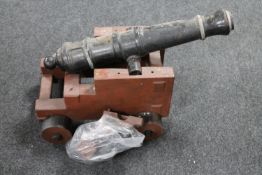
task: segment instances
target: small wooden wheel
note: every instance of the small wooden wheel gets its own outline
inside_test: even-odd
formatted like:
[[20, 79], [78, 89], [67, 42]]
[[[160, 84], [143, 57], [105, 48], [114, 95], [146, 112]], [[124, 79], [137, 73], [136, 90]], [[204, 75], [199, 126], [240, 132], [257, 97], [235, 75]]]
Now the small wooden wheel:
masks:
[[64, 144], [71, 139], [72, 135], [71, 128], [71, 121], [69, 118], [61, 116], [52, 116], [46, 119], [42, 122], [42, 126], [41, 135], [43, 139], [51, 143], [58, 144]]
[[141, 112], [143, 113], [139, 113], [138, 116], [143, 118], [144, 120], [144, 125], [140, 128], [137, 129], [141, 132], [145, 135], [145, 141], [147, 141], [155, 139], [162, 135], [164, 131], [164, 129], [162, 125], [161, 116], [159, 114], [150, 112]]

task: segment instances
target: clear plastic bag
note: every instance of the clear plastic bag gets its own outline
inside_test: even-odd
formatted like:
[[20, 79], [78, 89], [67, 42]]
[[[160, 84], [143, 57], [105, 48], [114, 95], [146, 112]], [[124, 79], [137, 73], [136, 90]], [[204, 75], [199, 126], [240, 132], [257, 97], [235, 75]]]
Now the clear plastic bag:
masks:
[[132, 148], [142, 146], [143, 141], [145, 137], [142, 133], [138, 132], [133, 126], [125, 122], [124, 122], [117, 118], [110, 116], [110, 113], [104, 113], [100, 120], [93, 122], [84, 124], [79, 126], [75, 132], [72, 138], [66, 145], [66, 150], [69, 157], [76, 160], [86, 163], [90, 163], [103, 161], [111, 158], [115, 156], [116, 154]]

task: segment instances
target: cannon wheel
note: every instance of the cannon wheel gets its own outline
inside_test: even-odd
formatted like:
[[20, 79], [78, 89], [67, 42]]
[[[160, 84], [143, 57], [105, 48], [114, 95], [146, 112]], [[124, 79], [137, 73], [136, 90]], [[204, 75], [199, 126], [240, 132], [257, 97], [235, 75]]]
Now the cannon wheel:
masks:
[[60, 116], [51, 116], [43, 121], [42, 120], [42, 125], [41, 134], [42, 138], [51, 143], [58, 144], [64, 144], [71, 139], [72, 135], [71, 127], [72, 123], [70, 119], [66, 117]]
[[162, 123], [161, 116], [159, 114], [150, 112], [141, 112], [143, 113], [139, 113], [138, 116], [143, 118], [144, 120], [144, 124], [141, 128], [137, 129], [145, 135], [145, 141], [149, 141], [157, 138], [163, 134], [164, 130], [163, 125], [162, 127]]

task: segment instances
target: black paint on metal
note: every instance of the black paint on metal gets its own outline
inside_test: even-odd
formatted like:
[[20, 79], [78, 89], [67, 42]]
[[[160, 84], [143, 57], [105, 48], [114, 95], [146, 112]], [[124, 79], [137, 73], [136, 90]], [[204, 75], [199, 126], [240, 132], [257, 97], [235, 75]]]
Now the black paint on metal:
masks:
[[45, 59], [44, 63], [46, 68], [52, 69], [57, 66], [67, 71], [76, 73], [94, 69], [94, 68], [106, 66], [123, 61], [127, 61], [130, 74], [140, 74], [141, 64], [131, 58], [141, 57], [151, 52], [171, 47], [199, 39], [204, 39], [207, 37], [215, 35], [228, 35], [234, 28], [233, 20], [229, 12], [225, 10], [218, 10], [213, 15], [207, 16], [196, 16], [195, 18], [188, 20], [181, 20], [145, 27], [131, 27], [129, 31], [122, 33], [113, 33], [113, 35], [94, 38], [87, 38], [81, 41], [64, 43], [62, 47], [58, 49], [54, 55]]

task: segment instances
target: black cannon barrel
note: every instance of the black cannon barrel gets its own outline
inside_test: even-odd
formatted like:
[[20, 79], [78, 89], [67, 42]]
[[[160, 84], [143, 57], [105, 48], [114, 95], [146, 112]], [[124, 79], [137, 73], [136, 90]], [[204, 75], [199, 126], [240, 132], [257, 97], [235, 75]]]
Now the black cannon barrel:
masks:
[[46, 68], [52, 69], [58, 66], [66, 71], [73, 72], [79, 72], [92, 69], [105, 65], [109, 65], [123, 60], [127, 61], [129, 68], [129, 72], [132, 74], [141, 74], [140, 69], [140, 58], [149, 53], [154, 51], [171, 47], [181, 44], [199, 39], [204, 39], [207, 37], [215, 35], [228, 35], [234, 28], [233, 20], [230, 12], [225, 10], [217, 10], [214, 14], [207, 16], [202, 16], [198, 15], [192, 19], [188, 20], [181, 20], [145, 27], [131, 27], [127, 32], [121, 33], [113, 33], [113, 35], [94, 38], [85, 38], [84, 40], [75, 42], [67, 42], [62, 45], [53, 56], [45, 58], [44, 63]]

